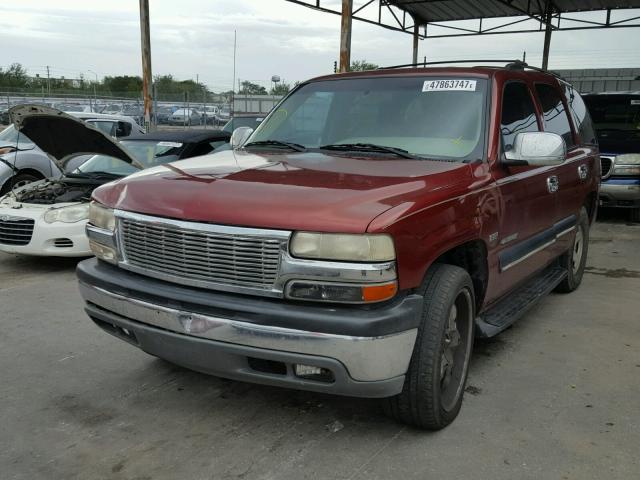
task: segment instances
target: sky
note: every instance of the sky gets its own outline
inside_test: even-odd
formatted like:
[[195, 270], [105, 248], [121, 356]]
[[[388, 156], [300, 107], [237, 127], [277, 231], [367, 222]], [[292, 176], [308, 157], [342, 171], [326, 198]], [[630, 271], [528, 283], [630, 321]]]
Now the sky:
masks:
[[[150, 0], [152, 68], [154, 74], [172, 74], [177, 80], [197, 79], [214, 91], [229, 90], [233, 84], [234, 30], [237, 36], [236, 61], [236, 80], [248, 80], [268, 86], [273, 75], [279, 75], [287, 84], [332, 72], [339, 51], [340, 17], [316, 11], [281, 0]], [[19, 61], [31, 75], [44, 75], [48, 64], [52, 76], [71, 78], [113, 75], [141, 75], [141, 68], [138, 0], [13, 0], [0, 3], [1, 68]], [[597, 68], [640, 67], [640, 28], [625, 28], [612, 30], [557, 32], [552, 36], [550, 68]], [[521, 58], [525, 50], [530, 64], [540, 65], [543, 40], [543, 33], [424, 40], [419, 43], [419, 58], [426, 56], [428, 60]], [[382, 66], [411, 62], [412, 37], [354, 20], [352, 40], [352, 60], [366, 60]], [[614, 13], [614, 19], [640, 14], [636, 12]], [[322, 0], [329, 5], [338, 4], [339, 0]], [[366, 0], [354, 0], [355, 9]], [[596, 19], [596, 15], [588, 14], [582, 18]]]

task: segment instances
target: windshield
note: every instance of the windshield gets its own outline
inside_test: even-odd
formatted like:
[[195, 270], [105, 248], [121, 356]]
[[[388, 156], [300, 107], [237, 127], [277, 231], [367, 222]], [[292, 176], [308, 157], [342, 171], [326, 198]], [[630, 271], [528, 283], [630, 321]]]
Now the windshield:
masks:
[[[185, 148], [185, 144], [178, 142], [142, 140], [144, 141], [130, 140], [124, 140], [119, 143], [145, 168], [147, 168], [177, 160]], [[73, 172], [78, 174], [89, 173], [106, 172], [115, 175], [124, 176], [129, 175], [139, 170], [139, 169], [122, 160], [103, 155], [95, 155], [80, 166]]]
[[484, 143], [485, 105], [487, 83], [486, 79], [467, 79], [460, 77], [388, 77], [358, 78], [314, 82], [304, 85], [288, 97], [264, 120], [248, 142], [284, 141], [310, 148], [336, 144], [371, 144], [405, 150], [413, 155], [439, 159], [463, 160], [481, 158]]
[[640, 95], [631, 95], [618, 94], [614, 95], [589, 95], [583, 97], [599, 136], [610, 136], [617, 133], [625, 135], [631, 133], [635, 136], [640, 135]]

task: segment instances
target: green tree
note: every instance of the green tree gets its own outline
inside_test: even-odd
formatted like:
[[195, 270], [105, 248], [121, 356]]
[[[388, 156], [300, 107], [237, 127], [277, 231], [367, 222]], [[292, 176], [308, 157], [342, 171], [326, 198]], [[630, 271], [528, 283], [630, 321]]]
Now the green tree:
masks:
[[291, 85], [286, 83], [282, 82], [284, 83], [279, 83], [275, 85], [275, 87], [271, 89], [270, 94], [273, 95], [278, 95], [282, 96], [287, 94], [291, 89]]
[[24, 88], [29, 86], [30, 80], [24, 67], [19, 63], [13, 63], [5, 70], [0, 67], [0, 86], [5, 87], [20, 87]]
[[356, 60], [351, 63], [350, 71], [359, 71], [374, 70], [379, 68], [380, 67], [376, 64], [367, 62], [366, 60]]
[[105, 89], [113, 93], [140, 92], [143, 84], [141, 76], [133, 76], [125, 75], [123, 76], [105, 76], [103, 82]]
[[240, 87], [240, 92], [238, 92], [242, 94], [255, 95], [266, 95], [267, 91], [265, 87], [259, 85], [248, 81], [242, 81]]

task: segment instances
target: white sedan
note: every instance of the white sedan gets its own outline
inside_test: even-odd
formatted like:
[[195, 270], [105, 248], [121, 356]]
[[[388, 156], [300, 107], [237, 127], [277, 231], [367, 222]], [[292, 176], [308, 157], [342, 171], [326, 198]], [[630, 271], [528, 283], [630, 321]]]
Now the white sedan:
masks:
[[[75, 257], [92, 255], [85, 232], [91, 195], [94, 189], [99, 186], [131, 174], [141, 169], [177, 160], [210, 153], [225, 145], [229, 141], [230, 133], [212, 130], [188, 130], [173, 132], [158, 132], [129, 138], [117, 143], [98, 129], [61, 112], [38, 106], [36, 111], [31, 110], [14, 122], [21, 132], [27, 134], [38, 147], [47, 152], [63, 173], [68, 164], [77, 162], [79, 156], [87, 157], [78, 167], [58, 178], [45, 179], [17, 188], [0, 199], [0, 251], [30, 255]], [[60, 135], [50, 135], [56, 131]]]

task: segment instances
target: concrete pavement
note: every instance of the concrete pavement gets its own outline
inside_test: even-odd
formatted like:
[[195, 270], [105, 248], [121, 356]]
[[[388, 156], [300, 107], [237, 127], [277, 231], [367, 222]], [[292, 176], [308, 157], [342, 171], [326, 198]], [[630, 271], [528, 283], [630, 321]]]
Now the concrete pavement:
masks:
[[97, 329], [83, 313], [74, 275], [75, 261], [0, 255], [0, 479], [279, 479], [537, 479], [628, 479], [640, 476], [640, 251], [640, 227], [615, 218], [596, 225], [592, 233], [587, 273], [579, 290], [569, 295], [550, 295], [516, 325], [492, 341], [476, 345], [464, 406], [458, 419], [442, 432], [428, 433], [401, 426], [384, 417], [376, 401], [336, 397], [232, 382], [191, 372], [151, 357]]

